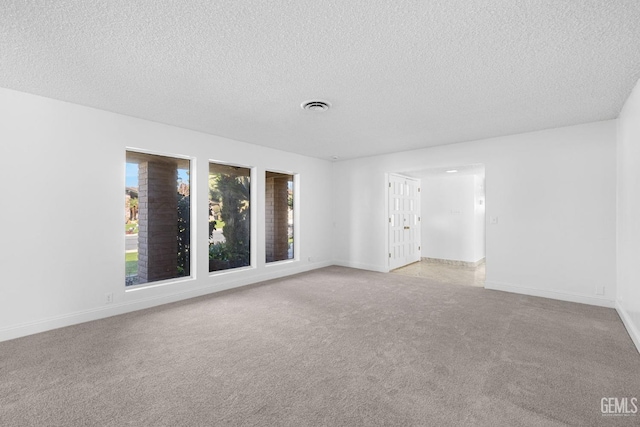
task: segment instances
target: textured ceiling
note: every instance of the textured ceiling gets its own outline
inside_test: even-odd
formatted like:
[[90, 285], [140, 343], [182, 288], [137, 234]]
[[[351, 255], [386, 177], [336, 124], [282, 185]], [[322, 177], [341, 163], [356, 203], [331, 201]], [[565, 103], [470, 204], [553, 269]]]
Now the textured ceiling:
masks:
[[[640, 74], [640, 1], [636, 0], [434, 0], [220, 1], [118, 0], [102, 1], [4, 0], [0, 5], [0, 86], [312, 156], [350, 158], [615, 118]], [[301, 110], [300, 103], [317, 97], [333, 104], [328, 112], [316, 113]]]

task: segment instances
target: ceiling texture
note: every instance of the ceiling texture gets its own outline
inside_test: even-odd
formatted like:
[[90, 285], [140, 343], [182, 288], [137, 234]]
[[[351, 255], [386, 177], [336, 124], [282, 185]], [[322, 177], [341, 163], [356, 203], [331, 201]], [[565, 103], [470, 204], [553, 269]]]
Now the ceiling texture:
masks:
[[[168, 0], [4, 0], [0, 5], [0, 86], [314, 157], [346, 159], [616, 118], [640, 74], [640, 1], [636, 0], [325, 0], [172, 1]], [[332, 104], [326, 112], [304, 111], [300, 104], [317, 98]]]

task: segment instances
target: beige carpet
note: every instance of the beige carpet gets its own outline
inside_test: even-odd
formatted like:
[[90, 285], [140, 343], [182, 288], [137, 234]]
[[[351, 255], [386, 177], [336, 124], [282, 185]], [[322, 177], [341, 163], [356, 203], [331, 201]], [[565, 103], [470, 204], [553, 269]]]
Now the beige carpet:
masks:
[[640, 425], [640, 417], [602, 417], [599, 404], [603, 397], [640, 397], [640, 357], [614, 310], [435, 282], [425, 279], [331, 267], [251, 287], [209, 296], [0, 343], [0, 426], [237, 426], [375, 426], [379, 425], [466, 426]]

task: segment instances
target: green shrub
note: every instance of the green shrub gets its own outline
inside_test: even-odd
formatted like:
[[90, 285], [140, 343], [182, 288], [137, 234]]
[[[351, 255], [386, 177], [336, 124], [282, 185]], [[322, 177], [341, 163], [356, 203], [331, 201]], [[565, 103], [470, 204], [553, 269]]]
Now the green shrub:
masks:
[[228, 259], [240, 262], [243, 265], [248, 265], [250, 261], [250, 208], [249, 204], [250, 196], [250, 183], [248, 177], [235, 177], [222, 174], [218, 174], [215, 179], [216, 192], [222, 202], [220, 213], [223, 223], [222, 233], [225, 238]]
[[231, 254], [225, 242], [217, 242], [209, 245], [209, 260], [217, 260], [226, 261], [231, 258]]

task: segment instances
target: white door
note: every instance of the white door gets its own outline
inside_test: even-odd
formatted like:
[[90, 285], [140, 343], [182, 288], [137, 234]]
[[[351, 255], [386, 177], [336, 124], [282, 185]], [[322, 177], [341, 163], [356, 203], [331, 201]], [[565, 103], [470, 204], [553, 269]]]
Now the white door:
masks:
[[420, 249], [420, 193], [419, 180], [396, 175], [389, 174], [388, 193], [388, 219], [389, 253], [389, 269], [394, 269], [420, 260], [421, 256]]

